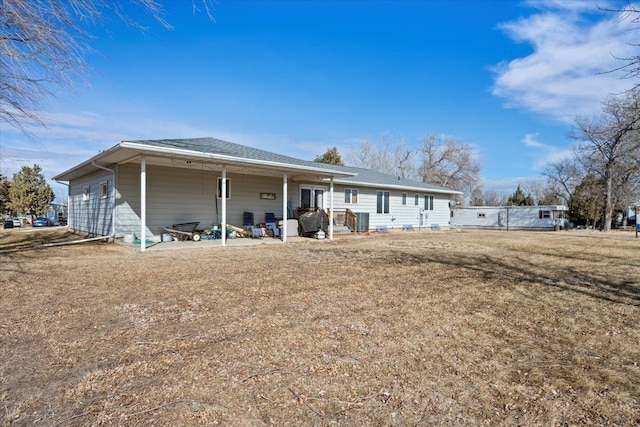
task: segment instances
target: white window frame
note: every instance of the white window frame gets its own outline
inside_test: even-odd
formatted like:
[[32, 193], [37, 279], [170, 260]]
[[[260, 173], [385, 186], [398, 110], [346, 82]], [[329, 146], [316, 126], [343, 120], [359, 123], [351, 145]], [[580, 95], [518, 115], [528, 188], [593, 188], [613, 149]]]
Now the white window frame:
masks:
[[[376, 214], [390, 214], [390, 192], [383, 190], [377, 190], [376, 193]], [[378, 205], [378, 201], [381, 195], [381, 206]], [[386, 212], [385, 210], [386, 207]]]
[[[325, 209], [325, 206], [327, 206], [327, 187], [323, 186], [319, 186], [301, 185], [299, 193], [299, 207], [303, 208], [302, 203], [302, 191], [306, 190], [310, 191], [310, 205], [307, 209]], [[317, 206], [316, 200], [317, 202], [318, 191], [322, 191], [322, 198], [321, 202], [322, 206]]]
[[84, 202], [88, 202], [90, 199], [90, 186], [84, 186], [83, 189], [83, 200]]
[[356, 204], [358, 203], [359, 193], [358, 189], [350, 188], [345, 188], [344, 192], [345, 194], [345, 199], [344, 203], [347, 204]]
[[108, 181], [105, 181], [100, 183], [100, 188], [101, 188], [100, 192], [101, 196], [101, 199], [106, 199], [108, 196]]
[[408, 193], [404, 192], [402, 194], [402, 205], [405, 206], [407, 205], [408, 195]]
[[434, 196], [432, 195], [424, 195], [424, 210], [427, 211], [433, 211], [434, 209]]

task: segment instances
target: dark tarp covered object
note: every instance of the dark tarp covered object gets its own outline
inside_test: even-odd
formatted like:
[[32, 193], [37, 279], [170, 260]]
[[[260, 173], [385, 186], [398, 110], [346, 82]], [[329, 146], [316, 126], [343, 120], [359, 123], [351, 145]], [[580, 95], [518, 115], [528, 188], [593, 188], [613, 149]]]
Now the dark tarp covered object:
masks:
[[324, 210], [318, 210], [318, 211], [303, 213], [298, 219], [298, 235], [306, 237], [312, 237], [317, 231], [321, 230], [326, 233], [328, 231], [329, 221], [327, 214]]

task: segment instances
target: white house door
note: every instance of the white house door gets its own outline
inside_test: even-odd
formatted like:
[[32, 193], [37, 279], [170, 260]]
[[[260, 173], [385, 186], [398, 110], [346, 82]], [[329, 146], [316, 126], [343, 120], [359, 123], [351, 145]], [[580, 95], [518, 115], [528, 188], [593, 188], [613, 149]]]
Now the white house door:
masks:
[[306, 187], [302, 186], [300, 190], [300, 207], [306, 209], [322, 209], [325, 207], [326, 203], [325, 199], [326, 187]]

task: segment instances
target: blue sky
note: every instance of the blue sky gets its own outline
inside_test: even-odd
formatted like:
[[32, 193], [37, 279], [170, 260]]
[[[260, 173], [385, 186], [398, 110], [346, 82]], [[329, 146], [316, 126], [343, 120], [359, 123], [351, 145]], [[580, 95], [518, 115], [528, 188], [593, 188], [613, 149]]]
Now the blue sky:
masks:
[[[91, 27], [93, 52], [85, 57], [92, 69], [72, 93], [61, 92], [42, 106], [47, 128], [30, 128], [33, 140], [2, 122], [0, 126], [0, 172], [10, 176], [24, 165], [40, 164], [47, 179], [124, 140], [209, 136], [310, 160], [335, 145], [344, 158], [363, 139], [380, 140], [385, 134], [404, 139], [408, 147], [416, 147], [423, 136], [434, 133], [461, 139], [474, 145], [481, 162], [483, 186], [507, 194], [519, 184], [539, 176], [547, 163], [567, 154], [575, 142], [566, 137], [577, 114], [597, 114], [605, 97], [629, 88], [634, 82], [620, 78], [620, 74], [600, 74], [622, 65], [616, 58], [638, 54], [632, 45], [640, 35], [616, 15], [599, 10], [593, 1], [345, 1], [215, 1], [212, 22], [205, 13], [192, 10], [200, 1], [164, 1], [170, 31], [144, 16], [132, 16], [149, 27], [145, 32], [114, 20], [101, 27]], [[626, 2], [601, 2], [600, 7], [624, 6]], [[57, 194], [64, 195], [67, 189], [51, 181]]]

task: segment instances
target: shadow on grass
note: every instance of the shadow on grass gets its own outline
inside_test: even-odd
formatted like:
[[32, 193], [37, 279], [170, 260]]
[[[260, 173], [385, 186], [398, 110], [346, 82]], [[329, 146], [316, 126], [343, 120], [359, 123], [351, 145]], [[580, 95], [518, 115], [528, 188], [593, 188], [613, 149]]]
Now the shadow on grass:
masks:
[[439, 264], [453, 271], [462, 271], [466, 276], [477, 278], [478, 281], [492, 281], [502, 278], [509, 282], [524, 285], [532, 285], [541, 284], [545, 286], [578, 293], [610, 302], [635, 306], [640, 306], [640, 277], [629, 272], [617, 279], [611, 272], [612, 264], [606, 265], [591, 263], [588, 270], [573, 266], [562, 266], [549, 263], [534, 263], [521, 256], [508, 256], [500, 257], [483, 254], [463, 253], [436, 253], [432, 251], [422, 254], [394, 250], [384, 252], [384, 256], [376, 256], [376, 266], [387, 265], [402, 267]]
[[22, 229], [4, 230], [0, 232], [0, 255], [23, 254], [27, 254], [31, 251], [39, 249], [44, 249], [43, 245], [53, 243], [58, 243], [76, 240], [82, 237], [69, 231], [67, 228], [41, 229], [26, 228]]

